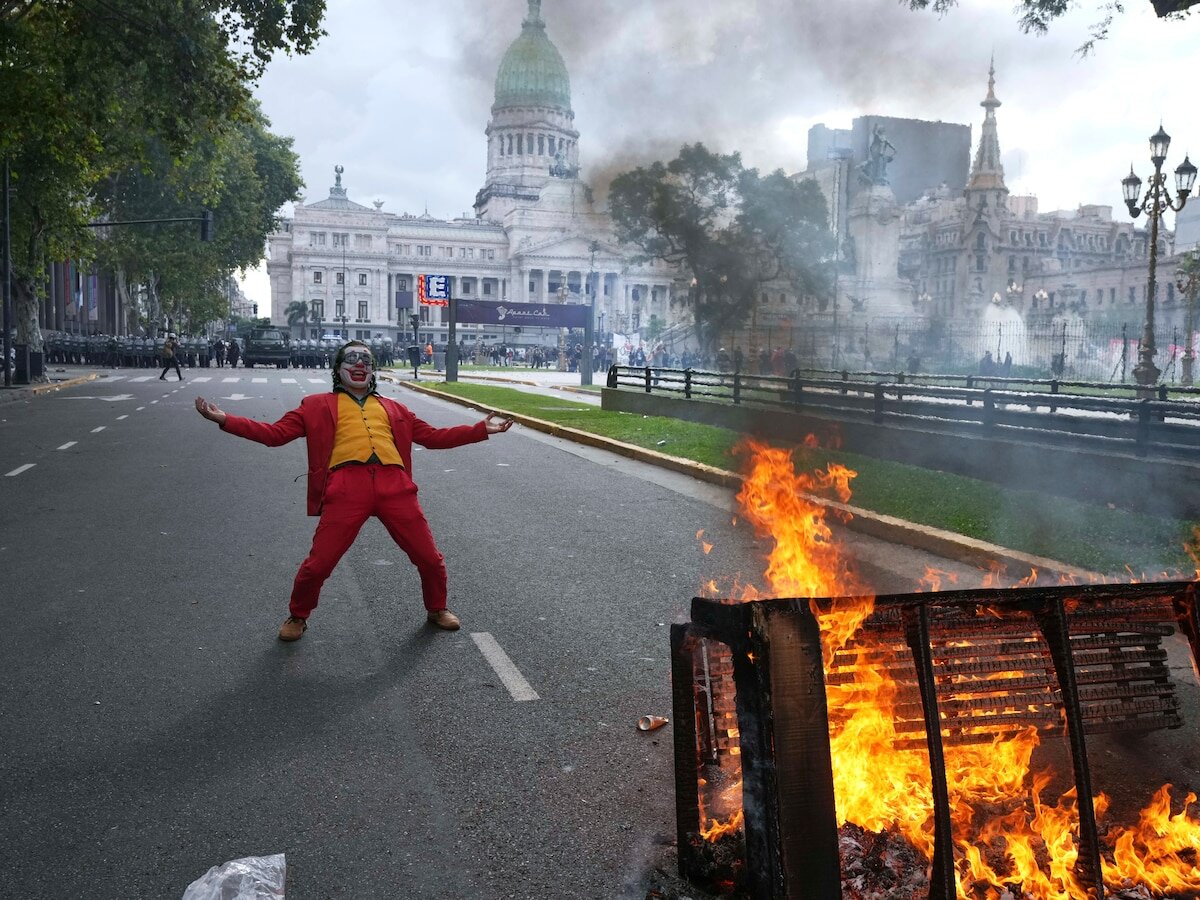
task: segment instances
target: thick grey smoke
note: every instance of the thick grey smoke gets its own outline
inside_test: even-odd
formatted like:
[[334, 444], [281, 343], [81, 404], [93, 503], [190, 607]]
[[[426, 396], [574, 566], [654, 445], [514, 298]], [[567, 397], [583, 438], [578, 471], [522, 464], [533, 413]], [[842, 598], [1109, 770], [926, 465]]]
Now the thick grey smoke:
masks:
[[[601, 192], [614, 173], [649, 160], [672, 157], [683, 143], [701, 141], [724, 152], [741, 151], [747, 165], [795, 172], [804, 167], [806, 125], [823, 120], [832, 127], [849, 127], [851, 117], [870, 113], [955, 121], [950, 112], [963, 111], [966, 124], [977, 124], [979, 102], [985, 94], [990, 52], [1003, 60], [1009, 43], [1032, 40], [1020, 33], [1009, 9], [957, 10], [954, 15], [973, 16], [989, 40], [963, 43], [961, 28], [946, 27], [932, 14], [912, 12], [896, 0], [735, 0], [544, 0], [542, 8], [548, 34], [562, 53], [572, 78], [572, 99], [582, 136], [584, 174]], [[520, 0], [478, 6], [459, 0], [465, 80], [470, 83], [474, 110], [491, 103], [495, 74], [503, 52], [518, 33], [528, 4]], [[1071, 36], [1041, 38], [1048, 51], [1064, 53]], [[799, 122], [790, 141], [779, 138], [788, 120]]]

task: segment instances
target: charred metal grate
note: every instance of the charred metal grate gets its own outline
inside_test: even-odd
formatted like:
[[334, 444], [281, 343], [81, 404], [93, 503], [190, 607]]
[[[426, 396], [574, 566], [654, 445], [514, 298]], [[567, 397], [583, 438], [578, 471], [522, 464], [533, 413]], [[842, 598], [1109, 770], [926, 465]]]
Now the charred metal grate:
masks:
[[[692, 605], [692, 624], [672, 627], [677, 816], [681, 874], [703, 885], [737, 884], [752, 897], [836, 900], [842, 896], [825, 682], [848, 683], [851, 666], [865, 653], [873, 665], [890, 669], [900, 691], [895, 711], [898, 750], [925, 749], [930, 761], [934, 816], [934, 854], [930, 876], [929, 900], [953, 900], [956, 894], [950, 811], [943, 747], [984, 741], [1028, 727], [1065, 735], [1071, 754], [1079, 821], [1078, 876], [1103, 898], [1100, 847], [1085, 740], [1086, 734], [1176, 728], [1183, 724], [1162, 641], [1178, 627], [1189, 641], [1194, 666], [1200, 657], [1200, 631], [1194, 582], [1168, 583], [941, 592], [876, 597], [874, 613], [824, 672], [818, 623], [808, 600], [771, 600], [744, 604], [696, 598]], [[720, 792], [741, 778], [744, 827], [715, 856], [702, 837], [701, 809], [720, 802]], [[810, 601], [818, 610], [831, 608], [836, 599]]]

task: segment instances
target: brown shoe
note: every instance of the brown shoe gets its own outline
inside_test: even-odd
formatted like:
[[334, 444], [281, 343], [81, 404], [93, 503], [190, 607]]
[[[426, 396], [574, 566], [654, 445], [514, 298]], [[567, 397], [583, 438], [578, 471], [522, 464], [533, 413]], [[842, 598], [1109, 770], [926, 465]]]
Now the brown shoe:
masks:
[[295, 616], [289, 616], [281, 626], [278, 635], [279, 640], [287, 642], [297, 641], [301, 638], [307, 627], [306, 619]]
[[441, 610], [429, 611], [427, 615], [427, 621], [432, 625], [440, 629], [450, 631], [454, 631], [459, 629], [461, 625], [460, 619], [454, 614], [445, 608]]

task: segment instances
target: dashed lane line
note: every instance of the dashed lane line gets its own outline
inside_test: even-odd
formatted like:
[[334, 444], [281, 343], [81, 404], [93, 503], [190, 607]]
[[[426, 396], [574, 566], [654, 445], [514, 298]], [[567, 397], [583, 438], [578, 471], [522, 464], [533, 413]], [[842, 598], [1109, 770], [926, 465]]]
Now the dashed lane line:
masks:
[[78, 443], [75, 441], [69, 441], [58, 447], [55, 449], [61, 451], [66, 450], [76, 445]]
[[91, 433], [95, 434], [100, 432], [106, 429], [106, 426], [99, 426], [91, 430]]
[[35, 466], [37, 464], [25, 464], [13, 470], [6, 473], [6, 477], [13, 477], [19, 475]]
[[119, 416], [116, 420], [119, 421], [123, 420], [127, 418], [128, 418], [128, 414], [127, 414]]
[[490, 633], [472, 633], [471, 637], [484, 657], [508, 690], [514, 701], [520, 702], [540, 699], [538, 694], [533, 689]]

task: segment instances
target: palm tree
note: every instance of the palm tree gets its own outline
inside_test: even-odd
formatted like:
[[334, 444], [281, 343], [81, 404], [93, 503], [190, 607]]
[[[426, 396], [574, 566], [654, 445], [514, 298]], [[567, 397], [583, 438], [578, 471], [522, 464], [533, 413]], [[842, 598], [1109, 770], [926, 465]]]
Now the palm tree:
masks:
[[309, 313], [309, 306], [304, 300], [297, 300], [290, 303], [285, 309], [285, 313], [289, 327], [293, 327], [300, 323], [303, 328], [302, 337], [306, 336]]

